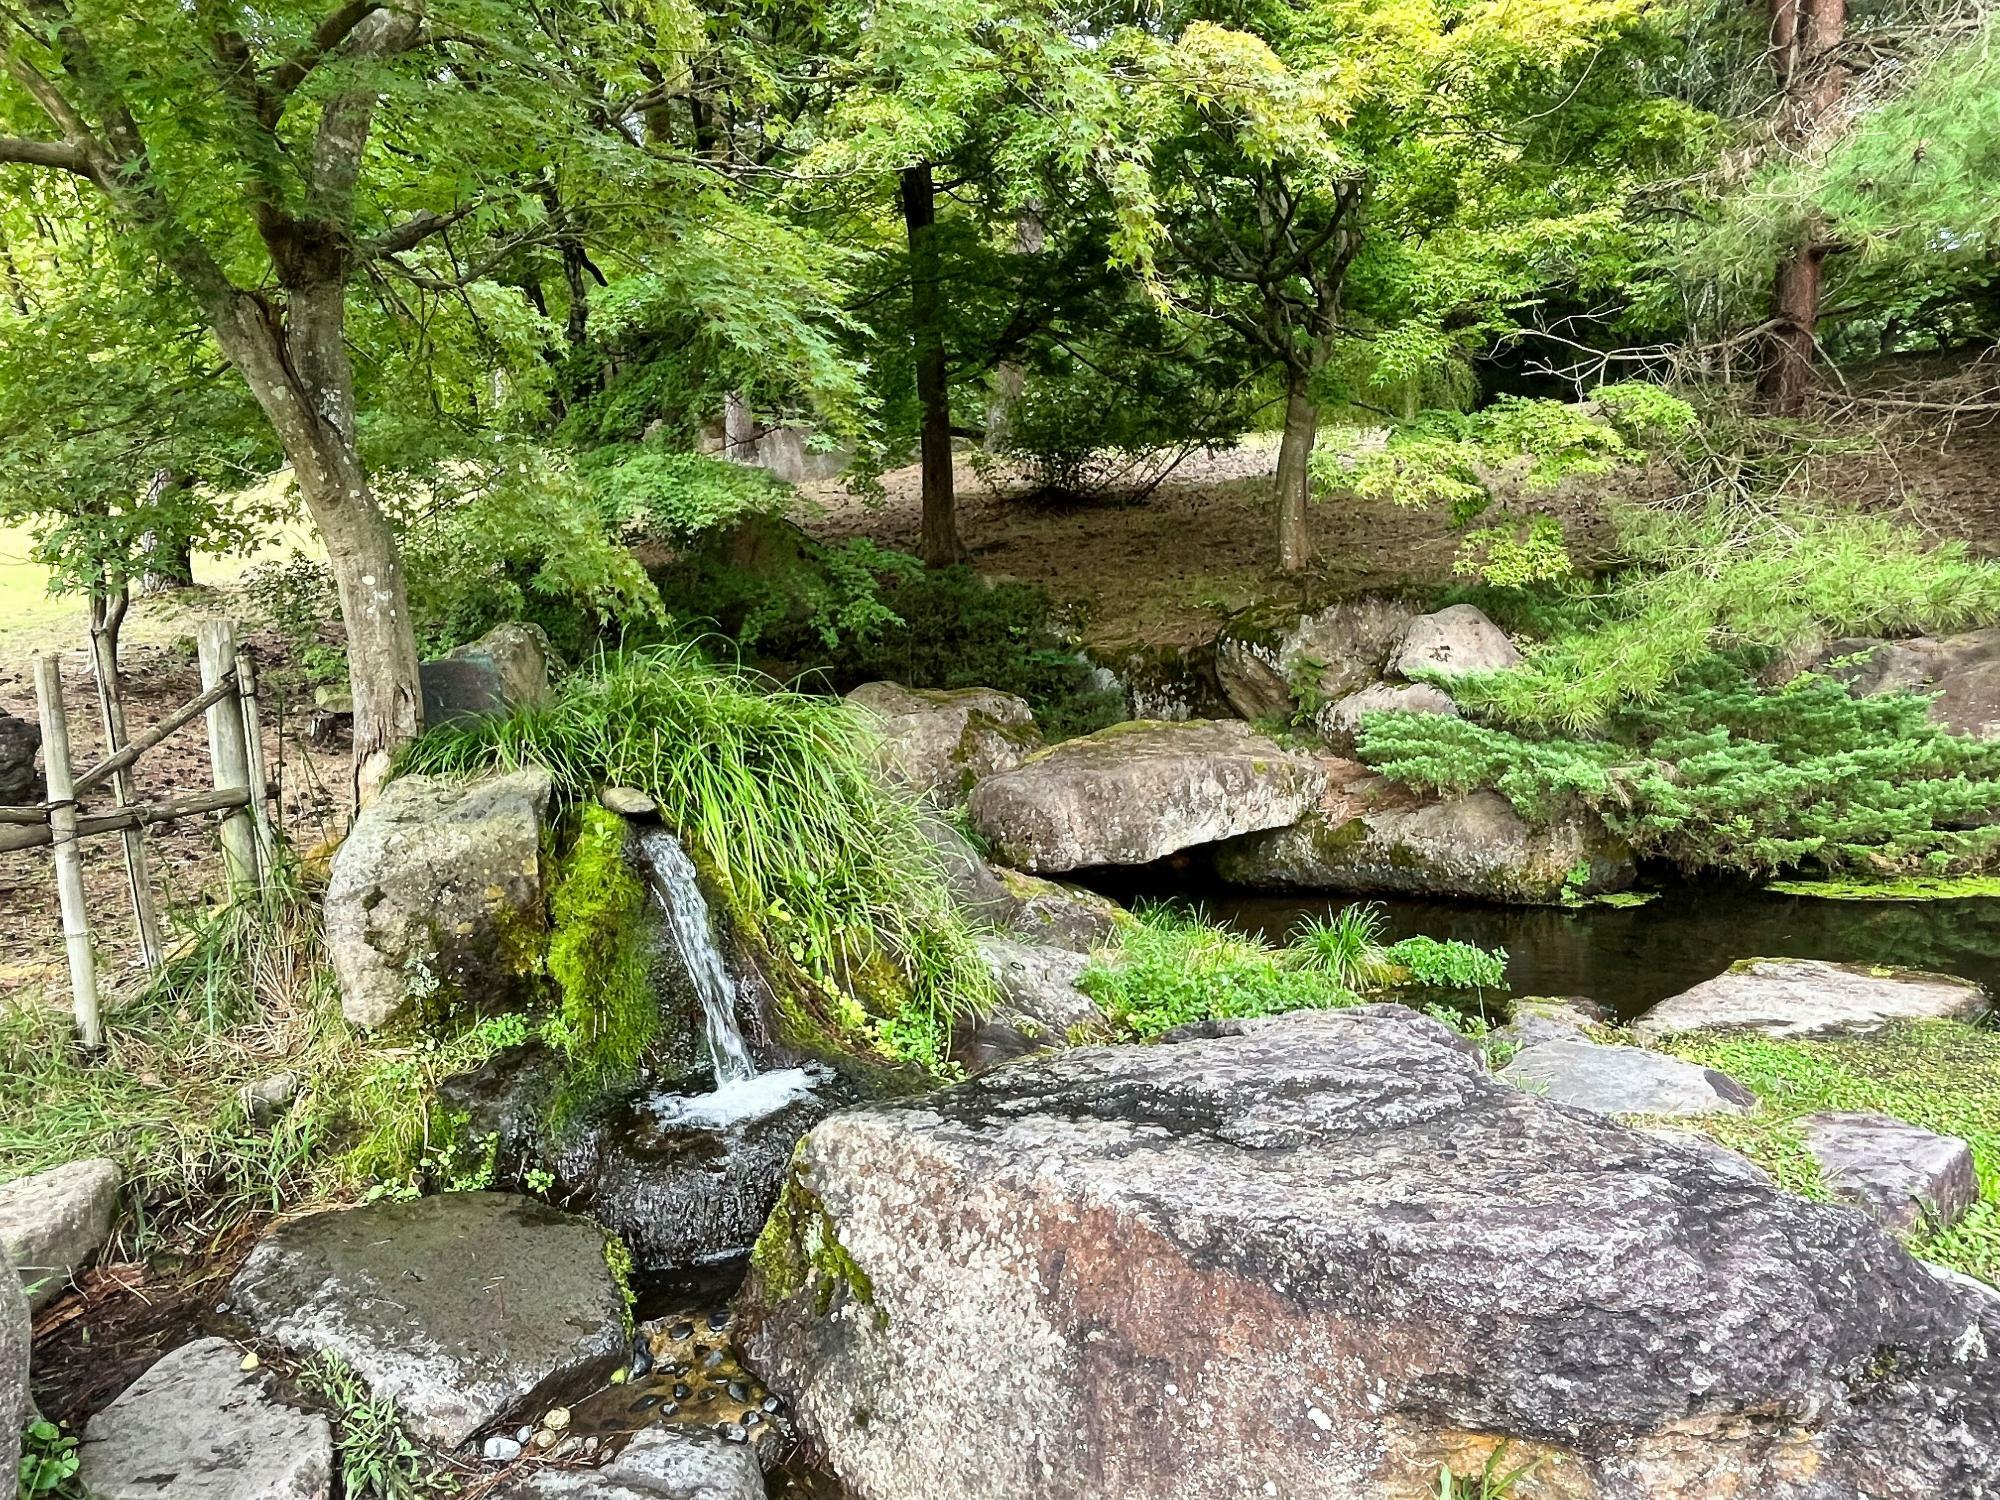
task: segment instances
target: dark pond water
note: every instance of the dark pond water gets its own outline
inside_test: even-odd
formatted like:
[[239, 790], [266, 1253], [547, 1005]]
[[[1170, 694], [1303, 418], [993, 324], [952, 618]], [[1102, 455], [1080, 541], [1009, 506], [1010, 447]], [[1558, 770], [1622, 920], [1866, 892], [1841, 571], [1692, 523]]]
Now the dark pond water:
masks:
[[[1788, 896], [1730, 884], [1692, 883], [1665, 888], [1647, 905], [1631, 908], [1589, 908], [1573, 911], [1403, 899], [1380, 900], [1389, 940], [1420, 933], [1504, 948], [1509, 956], [1508, 983], [1513, 994], [1587, 995], [1627, 1019], [1748, 957], [1791, 957], [1915, 967], [1968, 977], [2000, 995], [2000, 898], [1920, 902], [1855, 902]], [[1196, 906], [1224, 925], [1280, 941], [1302, 916], [1322, 916], [1356, 902], [1353, 897], [1271, 897], [1212, 891], [1194, 897], [1178, 892], [1169, 899]]]

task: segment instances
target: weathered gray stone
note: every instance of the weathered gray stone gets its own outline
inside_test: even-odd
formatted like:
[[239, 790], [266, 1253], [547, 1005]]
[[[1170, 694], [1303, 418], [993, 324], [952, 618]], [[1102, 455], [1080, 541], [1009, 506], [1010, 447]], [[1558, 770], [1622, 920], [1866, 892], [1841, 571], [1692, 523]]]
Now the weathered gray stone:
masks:
[[537, 626], [504, 621], [475, 642], [454, 649], [442, 658], [420, 664], [420, 677], [427, 726], [546, 702], [550, 694], [548, 637]]
[[1696, 1129], [1654, 1124], [1640, 1124], [1635, 1127], [1647, 1134], [1703, 1159], [1706, 1163], [1727, 1175], [1768, 1186], [1773, 1185], [1773, 1180], [1765, 1170], [1747, 1157]]
[[69, 1163], [0, 1185], [0, 1244], [18, 1269], [33, 1309], [45, 1305], [69, 1285], [74, 1274], [94, 1261], [109, 1236], [124, 1175], [117, 1163], [103, 1157]]
[[1000, 876], [956, 826], [942, 817], [928, 812], [919, 813], [919, 826], [938, 857], [945, 884], [960, 908], [972, 921], [989, 926], [1004, 926], [1014, 914], [1018, 904]]
[[302, 1078], [296, 1071], [283, 1071], [244, 1084], [236, 1093], [248, 1123], [257, 1128], [268, 1128], [286, 1113], [300, 1092]]
[[1323, 710], [1315, 719], [1315, 725], [1322, 739], [1338, 754], [1352, 754], [1360, 730], [1363, 715], [1378, 713], [1403, 714], [1427, 714], [1458, 717], [1457, 707], [1444, 691], [1428, 683], [1396, 685], [1378, 683], [1340, 699]]
[[42, 779], [36, 767], [36, 757], [41, 741], [39, 725], [0, 709], [0, 804], [23, 806], [40, 802], [45, 794]]
[[1617, 1116], [1681, 1117], [1719, 1113], [1748, 1113], [1757, 1107], [1756, 1095], [1725, 1075], [1645, 1048], [1597, 1044], [1578, 1037], [1558, 1037], [1536, 1042], [1520, 1051], [1498, 1074], [1502, 1080], [1552, 1101]]
[[1426, 676], [1449, 677], [1502, 670], [1518, 665], [1523, 658], [1506, 636], [1475, 606], [1460, 603], [1412, 621], [1395, 655], [1392, 669], [1396, 675], [1412, 679]]
[[1042, 744], [1027, 702], [994, 689], [917, 690], [886, 681], [859, 686], [847, 695], [847, 701], [866, 711], [881, 732], [887, 771], [897, 781], [942, 806], [956, 805], [981, 778], [1012, 768]]
[[625, 1302], [607, 1261], [605, 1232], [585, 1220], [514, 1195], [476, 1191], [320, 1213], [286, 1223], [259, 1242], [229, 1288], [226, 1310], [247, 1320], [257, 1333], [299, 1354], [332, 1352], [353, 1368], [377, 1397], [394, 1402], [413, 1434], [448, 1450], [517, 1407], [547, 1402], [571, 1386], [585, 1388], [609, 1373], [623, 1357]]
[[1361, 812], [1349, 807], [1313, 813], [1290, 827], [1234, 839], [1216, 850], [1216, 873], [1230, 883], [1258, 889], [1342, 891], [1363, 894], [1432, 894], [1528, 904], [1554, 904], [1627, 887], [1637, 875], [1630, 849], [1589, 810], [1575, 807], [1540, 825], [1528, 823], [1498, 792], [1483, 791], [1440, 801], [1417, 802], [1407, 796]]
[[333, 1447], [328, 1419], [282, 1403], [271, 1396], [268, 1376], [241, 1369], [242, 1353], [222, 1338], [205, 1338], [168, 1353], [87, 1424], [79, 1450], [79, 1477], [93, 1500], [323, 1500], [332, 1493]]
[[971, 821], [1002, 862], [1033, 873], [1146, 863], [1188, 847], [1294, 822], [1314, 804], [1324, 787], [1324, 776], [1313, 763], [1232, 721], [1192, 721], [1180, 724], [1135, 722], [1059, 744], [1016, 767], [978, 783], [968, 804]]
[[1190, 646], [1117, 645], [1085, 648], [1083, 659], [1094, 667], [1098, 690], [1122, 698], [1126, 717], [1137, 720], [1177, 722], [1227, 716], [1235, 711], [1217, 681], [1215, 641]]
[[1651, 1038], [1692, 1030], [1751, 1031], [1782, 1038], [1869, 1033], [1900, 1021], [1976, 1017], [1986, 1009], [1987, 996], [1975, 982], [1923, 971], [1807, 960], [1758, 958], [1738, 962], [1721, 975], [1659, 1003], [1632, 1024], [1636, 1034]]
[[1000, 992], [1000, 1003], [986, 1016], [963, 1019], [954, 1030], [953, 1055], [973, 1072], [1047, 1048], [1071, 1045], [1082, 1039], [1103, 1039], [1107, 1033], [1103, 1015], [1076, 982], [1091, 961], [1086, 955], [1060, 947], [1025, 943], [997, 935], [979, 938], [979, 948], [993, 970]]
[[1254, 1500], [1435, 1494], [1442, 1460], [1467, 1474], [1503, 1439], [1510, 1465], [1544, 1458], [1534, 1493], [1571, 1500], [1963, 1498], [2000, 1486], [2000, 1322], [1992, 1303], [1935, 1279], [1865, 1217], [1777, 1192], [1672, 1143], [1508, 1089], [1432, 1022], [1339, 1011], [1291, 1015], [1174, 1045], [1073, 1050], [1003, 1068], [927, 1098], [842, 1112], [810, 1133], [741, 1302], [746, 1355], [850, 1489], [873, 1500]]
[[657, 819], [659, 812], [658, 804], [651, 795], [637, 788], [622, 786], [608, 786], [600, 789], [599, 800], [606, 809], [628, 819], [635, 820]]
[[1132, 918], [1115, 900], [1075, 885], [1037, 877], [1001, 867], [991, 867], [1015, 903], [1005, 925], [1010, 933], [1026, 942], [1064, 948], [1087, 954], [1115, 939]]
[[32, 1411], [29, 1383], [31, 1317], [19, 1276], [8, 1255], [4, 1242], [0, 1242], [0, 1477], [18, 1473], [21, 1432]]
[[1956, 733], [1984, 740], [2000, 737], [2000, 661], [1989, 660], [1976, 663], [1948, 673], [1937, 682], [1929, 718]]
[[553, 788], [547, 771], [530, 767], [465, 786], [423, 775], [400, 778], [363, 810], [333, 860], [324, 911], [328, 954], [341, 986], [343, 1014], [351, 1024], [376, 1029], [430, 1002], [462, 1001], [499, 1007], [519, 998], [537, 963], [547, 924], [543, 886], [541, 829]]
[[1970, 1146], [1964, 1140], [1936, 1133], [1896, 1118], [1870, 1113], [1835, 1112], [1809, 1116], [1800, 1122], [1806, 1146], [1818, 1164], [1823, 1185], [1837, 1197], [1861, 1207], [1894, 1233], [1909, 1234], [1926, 1224], [1937, 1230], [1956, 1224], [1978, 1199], [1979, 1188]]
[[1986, 740], [2000, 735], [2000, 626], [1940, 638], [1920, 637], [1908, 639], [1845, 638], [1829, 641], [1794, 664], [1797, 668], [1816, 670], [1845, 684], [1852, 695], [1866, 697], [1897, 693], [1925, 693], [1934, 695], [1928, 717], [1955, 732]]
[[746, 1445], [728, 1442], [716, 1434], [666, 1426], [643, 1427], [624, 1448], [597, 1468], [545, 1468], [509, 1479], [490, 1492], [491, 1500], [763, 1500], [766, 1493], [759, 1462]]
[[1510, 1001], [1508, 1022], [1489, 1033], [1484, 1040], [1489, 1053], [1500, 1047], [1519, 1049], [1542, 1041], [1576, 1039], [1589, 1040], [1589, 1029], [1611, 1024], [1611, 1017], [1601, 1006], [1585, 997], [1551, 997], [1525, 996]]
[[1278, 608], [1257, 609], [1231, 621], [1215, 642], [1215, 675], [1231, 708], [1244, 719], [1290, 718], [1303, 691], [1322, 702], [1350, 695], [1378, 681], [1417, 612], [1414, 607], [1393, 598], [1370, 597], [1340, 602], [1310, 614]]

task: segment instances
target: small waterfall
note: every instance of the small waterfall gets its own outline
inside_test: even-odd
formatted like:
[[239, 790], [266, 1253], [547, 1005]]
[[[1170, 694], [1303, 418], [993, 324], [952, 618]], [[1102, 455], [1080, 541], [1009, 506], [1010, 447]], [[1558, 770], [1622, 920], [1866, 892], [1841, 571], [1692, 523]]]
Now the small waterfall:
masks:
[[718, 1089], [754, 1078], [758, 1074], [736, 1019], [735, 989], [718, 942], [712, 914], [699, 886], [695, 866], [678, 839], [662, 827], [645, 830], [640, 839], [652, 891], [666, 918], [670, 935], [691, 977], [704, 1012], [706, 1036]]

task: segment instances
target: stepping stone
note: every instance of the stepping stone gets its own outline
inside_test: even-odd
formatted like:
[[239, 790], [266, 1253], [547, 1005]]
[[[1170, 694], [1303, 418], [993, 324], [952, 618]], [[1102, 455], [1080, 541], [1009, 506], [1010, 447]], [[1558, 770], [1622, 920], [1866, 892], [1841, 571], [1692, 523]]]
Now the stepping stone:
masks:
[[490, 1500], [764, 1500], [766, 1492], [759, 1462], [749, 1447], [714, 1435], [670, 1427], [643, 1428], [623, 1450], [596, 1469], [543, 1469], [504, 1483], [490, 1493]]
[[1520, 1052], [1497, 1076], [1515, 1086], [1557, 1102], [1618, 1116], [1635, 1115], [1675, 1117], [1723, 1113], [1744, 1114], [1756, 1109], [1756, 1095], [1722, 1073], [1643, 1048], [1597, 1044], [1578, 1039], [1554, 1039], [1536, 1043]]
[[1819, 1165], [1823, 1183], [1836, 1198], [1859, 1206], [1892, 1231], [1905, 1236], [1926, 1225], [1934, 1229], [1947, 1228], [1959, 1221], [1978, 1199], [1978, 1185], [1971, 1149], [1965, 1140], [1940, 1134], [1892, 1117], [1866, 1113], [1835, 1112], [1811, 1116], [1801, 1121], [1807, 1147]]
[[283, 1224], [255, 1248], [229, 1289], [223, 1310], [242, 1317], [261, 1335], [298, 1354], [332, 1353], [351, 1366], [377, 1398], [393, 1401], [413, 1434], [443, 1449], [453, 1449], [516, 1407], [550, 1399], [572, 1386], [584, 1389], [610, 1374], [625, 1356], [624, 1296], [606, 1261], [606, 1233], [594, 1224], [521, 1196], [477, 1191], [321, 1213]]
[[1807, 960], [1758, 958], [1740, 961], [1723, 974], [1657, 1004], [1634, 1024], [1633, 1031], [1646, 1039], [1693, 1030], [1748, 1031], [1788, 1039], [1848, 1034], [1864, 1035], [1901, 1021], [1932, 1019], [1973, 1019], [1986, 1009], [1987, 997], [1980, 985], [1959, 978], [1917, 970]]
[[332, 1492], [333, 1446], [327, 1418], [282, 1403], [269, 1394], [269, 1377], [241, 1369], [242, 1353], [222, 1338], [206, 1338], [168, 1353], [86, 1425], [81, 1445], [79, 1477], [92, 1500], [325, 1500]]
[[59, 1294], [70, 1282], [75, 1272], [93, 1261], [109, 1237], [123, 1175], [116, 1161], [99, 1158], [68, 1163], [0, 1186], [0, 1242], [19, 1271], [31, 1308], [38, 1309]]

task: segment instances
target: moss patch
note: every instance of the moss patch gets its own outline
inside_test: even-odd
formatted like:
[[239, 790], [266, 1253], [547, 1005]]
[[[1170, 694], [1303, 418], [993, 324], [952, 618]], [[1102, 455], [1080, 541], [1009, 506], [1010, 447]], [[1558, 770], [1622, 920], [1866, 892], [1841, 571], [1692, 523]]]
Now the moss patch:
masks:
[[577, 838], [559, 873], [552, 899], [554, 926], [546, 965], [558, 991], [558, 1009], [541, 1024], [542, 1035], [574, 1069], [576, 1090], [592, 1094], [631, 1077], [660, 1026], [657, 998], [652, 986], [644, 923], [645, 887], [626, 858], [626, 826], [623, 819], [598, 805], [583, 805]]
[[1762, 1164], [1782, 1186], [1811, 1197], [1826, 1197], [1797, 1123], [1804, 1116], [1833, 1109], [1878, 1112], [1969, 1141], [1980, 1185], [1980, 1200], [1957, 1226], [1941, 1233], [1922, 1231], [1909, 1242], [1914, 1254], [2000, 1285], [2000, 1033], [1948, 1020], [1900, 1025], [1867, 1038], [1784, 1041], [1749, 1035], [1690, 1035], [1670, 1040], [1666, 1049], [1685, 1059], [1729, 1074], [1759, 1095], [1764, 1108], [1750, 1117], [1709, 1117], [1687, 1122]]
[[1971, 875], [1959, 877], [1912, 877], [1883, 881], [1793, 880], [1772, 882], [1767, 889], [1781, 894], [1845, 901], [1912, 901], [1953, 900], [2000, 896], [2000, 875]]
[[803, 1181], [795, 1159], [776, 1204], [751, 1253], [751, 1269], [763, 1301], [768, 1307], [810, 1294], [814, 1316], [826, 1317], [843, 1291], [848, 1300], [873, 1310], [879, 1326], [886, 1326], [886, 1315], [876, 1306], [873, 1281], [840, 1240], [836, 1223], [820, 1198]]

